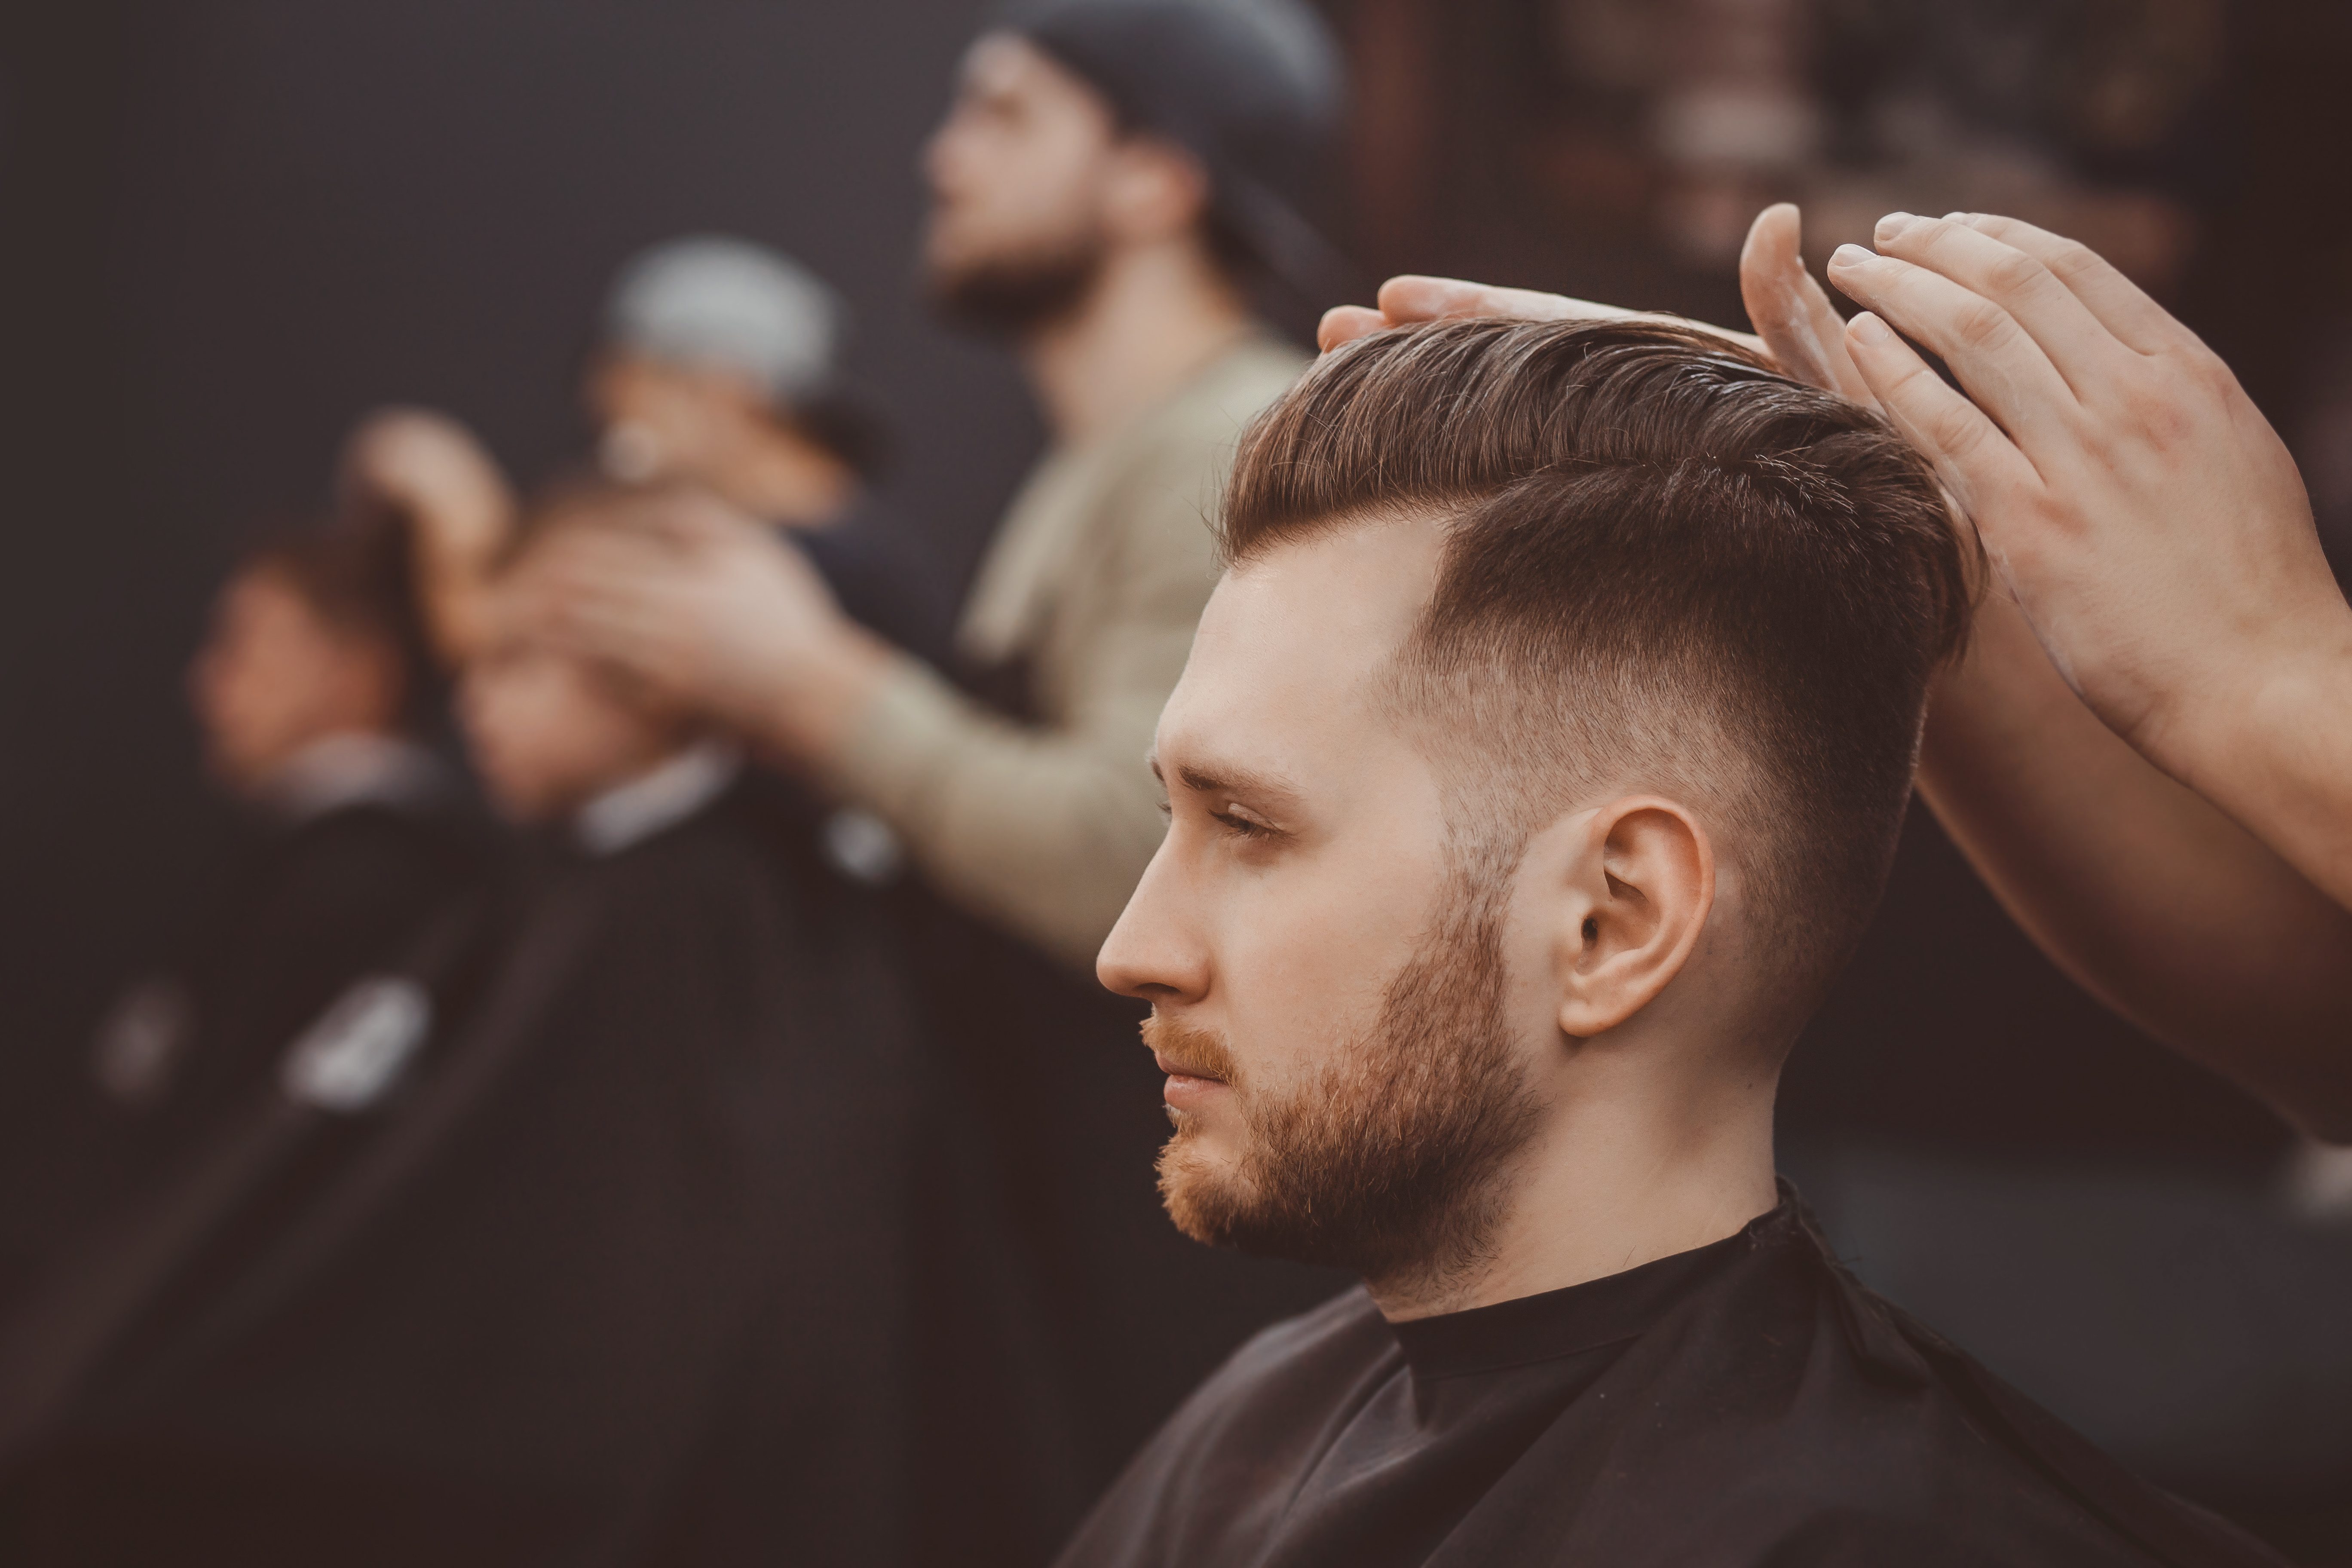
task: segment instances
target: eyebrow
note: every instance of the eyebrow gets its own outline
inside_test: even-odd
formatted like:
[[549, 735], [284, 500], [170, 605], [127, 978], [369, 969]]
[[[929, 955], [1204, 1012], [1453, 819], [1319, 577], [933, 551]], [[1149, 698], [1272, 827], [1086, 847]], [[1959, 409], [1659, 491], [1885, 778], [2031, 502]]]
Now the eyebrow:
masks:
[[[1186, 788], [1198, 793], [1227, 795], [1278, 806], [1295, 807], [1303, 797], [1297, 787], [1278, 775], [1234, 764], [1213, 763], [1179, 764], [1175, 775]], [[1153, 775], [1165, 784], [1166, 777], [1156, 753], [1147, 758]]]

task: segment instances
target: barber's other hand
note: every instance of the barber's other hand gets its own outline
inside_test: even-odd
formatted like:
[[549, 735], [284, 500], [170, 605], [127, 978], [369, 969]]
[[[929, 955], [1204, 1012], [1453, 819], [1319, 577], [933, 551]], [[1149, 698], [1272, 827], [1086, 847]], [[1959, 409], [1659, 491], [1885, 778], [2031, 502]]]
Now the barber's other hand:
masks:
[[769, 531], [708, 496], [677, 495], [647, 501], [660, 510], [658, 537], [587, 531], [552, 550], [530, 610], [572, 647], [630, 670], [676, 699], [796, 761], [820, 761], [840, 745], [890, 657], [888, 648], [845, 617], [823, 581], [802, 555]]
[[1393, 277], [1380, 290], [1378, 308], [1339, 306], [1322, 317], [1318, 344], [1326, 352], [1372, 331], [1413, 321], [1477, 317], [1542, 321], [1658, 320], [1695, 327], [1762, 353], [1790, 377], [1874, 407], [1876, 400], [1856, 369], [1844, 340], [1844, 321], [1801, 259], [1800, 209], [1786, 202], [1768, 207], [1753, 221], [1740, 257], [1739, 279], [1744, 302], [1755, 331], [1753, 335], [1678, 317], [1647, 313], [1555, 294], [1415, 275]]
[[[2239, 721], [2288, 686], [2325, 685], [2352, 670], [2352, 618], [2321, 554], [2306, 491], [2288, 451], [2217, 355], [2116, 269], [2084, 247], [2012, 219], [1976, 214], [1937, 220], [1893, 214], [1877, 227], [1879, 254], [1843, 246], [1830, 264], [1832, 282], [1868, 309], [1844, 333], [1857, 370], [1894, 421], [1932, 462], [1971, 518], [2034, 630], [2063, 674], [2106, 723], [2160, 765], [2196, 786]], [[1885, 323], [1941, 354], [1969, 395], [1954, 393]]]
[[429, 409], [395, 407], [377, 410], [362, 419], [347, 438], [337, 469], [344, 515], [360, 520], [389, 518], [404, 531], [415, 565], [421, 605], [437, 654], [450, 667], [463, 662], [488, 630], [487, 582], [514, 525], [516, 507], [511, 489], [494, 458], [461, 423]]
[[347, 439], [338, 469], [341, 485], [350, 501], [394, 507], [407, 515], [418, 531], [420, 547], [454, 561], [493, 557], [505, 542], [514, 516], [513, 493], [496, 462], [466, 426], [445, 415], [423, 408], [392, 407], [374, 411], [361, 421]]
[[1675, 317], [1657, 315], [1545, 292], [1416, 275], [1402, 275], [1390, 279], [1379, 290], [1377, 307], [1340, 306], [1325, 312], [1318, 329], [1318, 345], [1325, 353], [1371, 332], [1408, 323], [1438, 320], [1489, 318], [1537, 321], [1659, 320], [1698, 328], [1760, 351], [1764, 346], [1757, 337]]

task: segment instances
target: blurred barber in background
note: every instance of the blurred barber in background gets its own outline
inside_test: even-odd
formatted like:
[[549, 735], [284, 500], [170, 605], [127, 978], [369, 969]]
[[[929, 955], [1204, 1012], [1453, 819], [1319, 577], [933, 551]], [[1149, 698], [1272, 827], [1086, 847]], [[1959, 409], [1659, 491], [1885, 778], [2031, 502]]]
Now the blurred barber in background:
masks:
[[1142, 1009], [1100, 993], [1089, 967], [1163, 831], [1155, 787], [1141, 761], [1213, 581], [1211, 516], [1238, 432], [1306, 363], [1253, 312], [1252, 291], [1267, 281], [1320, 293], [1333, 263], [1304, 216], [1341, 107], [1341, 67], [1322, 23], [1298, 0], [1045, 0], [1004, 10], [966, 53], [953, 104], [923, 157], [933, 202], [923, 253], [929, 292], [947, 317], [1004, 340], [1021, 357], [1052, 439], [987, 551], [945, 668], [861, 628], [808, 564], [762, 530], [695, 521], [679, 552], [617, 538], [573, 554], [551, 590], [558, 615], [582, 644], [703, 706], [830, 795], [884, 822], [946, 910], [920, 942], [935, 1019], [961, 1062], [971, 1120], [990, 1135], [1014, 1221], [1011, 1248], [1040, 1289], [1042, 1340], [1055, 1349], [1077, 1418], [1073, 1462], [1079, 1490], [1097, 1488], [1188, 1385], [1255, 1324], [1327, 1291], [1324, 1279], [1194, 1253], [1162, 1224], [1150, 1171], [1162, 1126], [1151, 1062], [1131, 1036]]

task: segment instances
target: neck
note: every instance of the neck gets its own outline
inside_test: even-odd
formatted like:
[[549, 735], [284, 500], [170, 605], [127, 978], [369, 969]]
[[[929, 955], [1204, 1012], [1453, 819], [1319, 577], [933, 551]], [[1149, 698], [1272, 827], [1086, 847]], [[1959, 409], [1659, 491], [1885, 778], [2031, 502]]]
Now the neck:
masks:
[[1077, 310], [1031, 334], [1021, 346], [1025, 367], [1055, 441], [1065, 445], [1081, 444], [1119, 426], [1165, 398], [1227, 350], [1252, 324], [1247, 306], [1194, 239], [1186, 238], [1113, 252]]
[[1537, 1136], [1500, 1178], [1496, 1221], [1474, 1257], [1414, 1277], [1370, 1282], [1374, 1300], [1391, 1321], [1457, 1311], [1581, 1284], [1723, 1239], [1777, 1205], [1772, 1142], [1775, 1073], [1719, 1074], [1730, 1082], [1656, 1081], [1658, 1074], [1640, 1071], [1639, 1053], [1595, 1040], [1580, 1047], [1579, 1081], [1559, 1099]]

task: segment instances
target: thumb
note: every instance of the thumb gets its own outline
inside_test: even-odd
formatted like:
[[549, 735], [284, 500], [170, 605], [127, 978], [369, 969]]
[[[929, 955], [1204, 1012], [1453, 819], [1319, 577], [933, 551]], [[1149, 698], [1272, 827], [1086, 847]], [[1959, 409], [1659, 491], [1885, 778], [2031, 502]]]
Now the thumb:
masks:
[[1879, 404], [1854, 365], [1845, 341], [1844, 321], [1801, 259], [1801, 214], [1795, 205], [1782, 202], [1765, 208], [1753, 222], [1740, 254], [1739, 279], [1743, 302], [1767, 353], [1786, 375], [1876, 409]]

